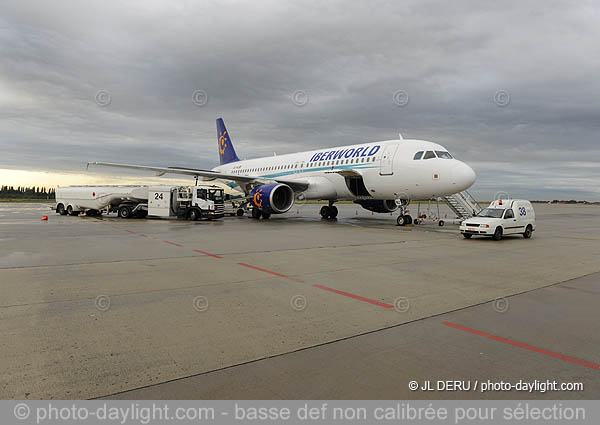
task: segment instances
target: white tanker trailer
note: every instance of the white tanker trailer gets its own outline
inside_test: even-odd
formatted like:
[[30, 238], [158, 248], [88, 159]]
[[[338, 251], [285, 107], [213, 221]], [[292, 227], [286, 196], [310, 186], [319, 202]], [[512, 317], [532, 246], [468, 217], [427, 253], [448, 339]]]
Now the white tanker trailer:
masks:
[[148, 216], [161, 217], [176, 217], [197, 220], [201, 218], [221, 218], [224, 214], [224, 198], [223, 189], [216, 186], [71, 186], [56, 188], [56, 213], [63, 215], [77, 215], [84, 213], [89, 216], [96, 216], [116, 212], [120, 218], [144, 217]]

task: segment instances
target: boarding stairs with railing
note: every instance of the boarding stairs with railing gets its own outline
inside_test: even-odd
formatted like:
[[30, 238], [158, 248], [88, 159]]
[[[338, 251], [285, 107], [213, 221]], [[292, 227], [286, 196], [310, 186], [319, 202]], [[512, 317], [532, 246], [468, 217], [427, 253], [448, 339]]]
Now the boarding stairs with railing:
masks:
[[476, 201], [470, 193], [466, 191], [462, 191], [453, 195], [445, 196], [443, 198], [450, 208], [457, 216], [461, 220], [472, 217], [480, 212], [482, 208]]

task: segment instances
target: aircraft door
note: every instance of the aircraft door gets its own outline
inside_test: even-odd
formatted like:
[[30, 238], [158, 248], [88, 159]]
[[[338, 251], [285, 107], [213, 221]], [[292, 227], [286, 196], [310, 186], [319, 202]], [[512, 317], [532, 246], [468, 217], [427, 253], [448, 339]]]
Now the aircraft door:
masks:
[[393, 161], [399, 146], [398, 144], [389, 144], [386, 145], [382, 154], [380, 165], [380, 175], [393, 175]]

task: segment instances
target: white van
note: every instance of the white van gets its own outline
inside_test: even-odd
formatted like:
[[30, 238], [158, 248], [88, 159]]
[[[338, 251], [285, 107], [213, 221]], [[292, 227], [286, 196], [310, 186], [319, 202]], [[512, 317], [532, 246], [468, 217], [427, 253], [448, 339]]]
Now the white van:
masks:
[[460, 226], [460, 231], [465, 238], [470, 238], [474, 235], [489, 236], [496, 240], [500, 240], [505, 235], [518, 234], [522, 234], [524, 238], [530, 238], [535, 230], [535, 213], [531, 202], [527, 200], [496, 200], [475, 216], [467, 219], [462, 222]]

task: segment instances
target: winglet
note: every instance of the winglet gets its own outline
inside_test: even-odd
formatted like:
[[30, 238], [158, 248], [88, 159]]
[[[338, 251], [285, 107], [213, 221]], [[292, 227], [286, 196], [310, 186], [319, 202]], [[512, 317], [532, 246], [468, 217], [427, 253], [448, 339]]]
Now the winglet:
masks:
[[221, 165], [233, 162], [240, 161], [236, 153], [224, 123], [223, 118], [219, 118], [216, 120], [217, 128], [218, 148], [219, 152], [220, 162]]

